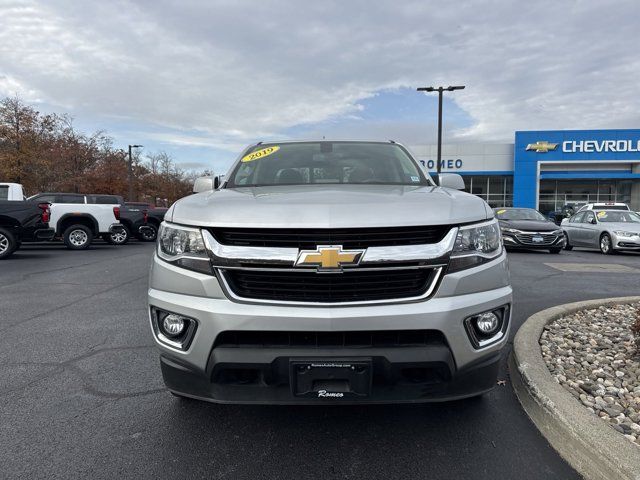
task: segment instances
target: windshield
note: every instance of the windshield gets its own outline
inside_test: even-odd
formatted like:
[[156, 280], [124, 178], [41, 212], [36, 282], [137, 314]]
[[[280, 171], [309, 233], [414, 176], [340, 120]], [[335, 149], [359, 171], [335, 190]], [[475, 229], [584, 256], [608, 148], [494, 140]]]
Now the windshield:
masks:
[[606, 211], [598, 211], [597, 214], [598, 220], [601, 222], [609, 222], [632, 223], [640, 223], [640, 216], [634, 212], [626, 211], [613, 211], [610, 210]]
[[513, 209], [495, 209], [495, 216], [500, 220], [531, 220], [546, 221], [547, 219], [540, 213], [537, 210], [524, 208], [517, 208]]
[[280, 185], [327, 184], [379, 184], [402, 185], [429, 185], [427, 178], [405, 150], [397, 144], [389, 143], [345, 142], [309, 142], [274, 144], [260, 144], [248, 151], [238, 163], [231, 174], [227, 188]]

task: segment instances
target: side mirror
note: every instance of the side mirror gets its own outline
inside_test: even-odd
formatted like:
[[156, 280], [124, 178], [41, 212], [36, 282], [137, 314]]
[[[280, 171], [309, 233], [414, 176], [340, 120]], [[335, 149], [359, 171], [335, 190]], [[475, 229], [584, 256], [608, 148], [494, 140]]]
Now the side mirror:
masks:
[[457, 174], [449, 173], [441, 173], [439, 176], [439, 186], [441, 187], [459, 190], [465, 190], [465, 186], [464, 181], [461, 175]]
[[223, 181], [223, 179], [225, 175], [218, 175], [214, 177], [213, 186], [214, 189], [218, 189], [221, 185]]
[[592, 218], [590, 221], [591, 224], [597, 224], [597, 222], [595, 218]]
[[214, 177], [208, 176], [202, 176], [204, 177], [199, 177], [195, 180], [193, 188], [193, 193], [199, 193], [207, 191], [212, 191], [214, 188]]

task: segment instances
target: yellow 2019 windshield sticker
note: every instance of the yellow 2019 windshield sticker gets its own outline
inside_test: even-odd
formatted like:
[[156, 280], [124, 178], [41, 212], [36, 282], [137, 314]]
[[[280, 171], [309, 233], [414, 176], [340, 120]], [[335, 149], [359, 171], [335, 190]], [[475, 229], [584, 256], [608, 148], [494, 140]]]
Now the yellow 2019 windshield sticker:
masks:
[[276, 152], [281, 148], [278, 146], [270, 146], [250, 153], [244, 156], [241, 160], [241, 162], [249, 162], [263, 158]]
[[498, 215], [500, 215], [506, 212], [506, 210], [504, 209], [500, 210], [499, 210], [495, 213]]
[[603, 211], [601, 211], [597, 213], [597, 217], [600, 218], [606, 218], [607, 216], [607, 212]]

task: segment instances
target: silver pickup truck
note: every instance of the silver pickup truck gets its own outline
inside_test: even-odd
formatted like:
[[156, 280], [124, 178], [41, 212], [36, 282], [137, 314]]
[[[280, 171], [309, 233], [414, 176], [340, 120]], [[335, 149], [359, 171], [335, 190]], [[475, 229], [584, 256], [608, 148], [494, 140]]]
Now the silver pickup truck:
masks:
[[168, 389], [176, 395], [223, 403], [374, 403], [443, 401], [479, 395], [495, 386], [501, 355], [509, 336], [512, 297], [507, 262], [498, 225], [489, 206], [480, 198], [457, 190], [465, 187], [459, 175], [440, 175], [436, 183], [403, 146], [393, 142], [324, 141], [259, 143], [243, 151], [224, 179], [198, 179], [197, 194], [179, 200], [169, 209], [160, 230], [152, 264], [148, 294], [150, 325], [159, 350], [162, 373]]

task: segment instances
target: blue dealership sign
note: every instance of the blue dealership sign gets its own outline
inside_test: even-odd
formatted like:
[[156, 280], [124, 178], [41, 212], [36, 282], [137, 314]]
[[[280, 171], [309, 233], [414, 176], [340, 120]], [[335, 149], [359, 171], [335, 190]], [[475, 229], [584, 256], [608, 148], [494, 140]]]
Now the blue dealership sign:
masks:
[[[515, 133], [514, 178], [514, 206], [536, 208], [539, 179], [539, 167], [542, 162], [585, 162], [585, 168], [575, 174], [575, 178], [601, 178], [605, 173], [600, 170], [589, 171], [589, 164], [594, 162], [603, 163], [610, 162], [614, 163], [635, 162], [640, 161], [640, 130], [633, 129], [623, 130], [574, 130], [546, 131], [519, 131]], [[627, 173], [619, 171], [608, 178], [633, 178], [640, 177], [629, 169]], [[566, 172], [566, 178], [572, 178], [570, 172]]]

